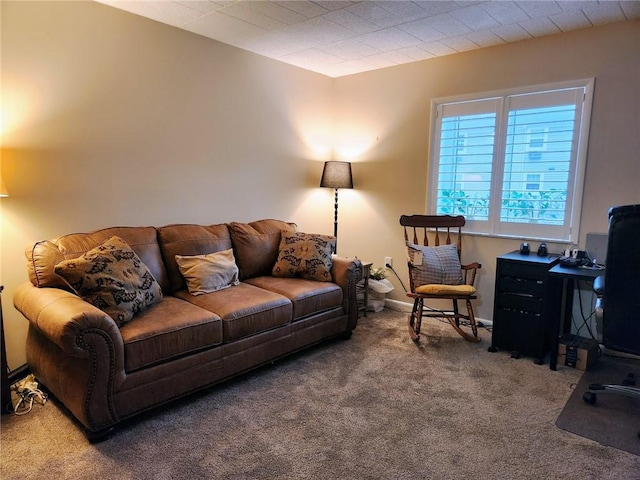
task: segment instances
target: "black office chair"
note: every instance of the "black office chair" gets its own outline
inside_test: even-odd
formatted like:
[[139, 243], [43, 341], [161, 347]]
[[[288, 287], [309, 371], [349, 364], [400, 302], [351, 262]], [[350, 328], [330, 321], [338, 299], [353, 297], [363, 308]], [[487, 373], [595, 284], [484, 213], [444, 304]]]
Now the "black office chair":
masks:
[[[607, 349], [640, 356], [640, 204], [614, 207], [609, 210], [609, 231], [605, 273], [594, 281], [594, 290], [597, 296], [596, 305], [596, 320], [602, 331], [602, 343]], [[588, 391], [583, 394], [584, 401], [590, 404], [596, 404], [597, 393], [606, 392], [640, 397], [640, 388], [635, 385], [635, 380], [631, 374], [619, 384], [591, 384]]]

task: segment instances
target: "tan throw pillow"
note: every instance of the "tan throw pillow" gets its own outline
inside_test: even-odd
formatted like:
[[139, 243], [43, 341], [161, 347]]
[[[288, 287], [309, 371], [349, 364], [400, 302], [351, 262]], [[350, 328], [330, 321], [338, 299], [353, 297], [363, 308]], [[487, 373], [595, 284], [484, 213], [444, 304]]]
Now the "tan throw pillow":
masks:
[[174, 255], [181, 273], [185, 278], [189, 292], [195, 296], [213, 292], [222, 289], [239, 284], [238, 276], [239, 272], [238, 268], [236, 264], [232, 249], [222, 251], [203, 255], [188, 256]]
[[457, 248], [455, 244], [432, 247], [417, 245], [411, 243], [407, 243], [407, 249], [409, 261], [411, 265], [410, 272], [414, 287], [430, 284], [438, 284], [457, 285], [462, 283], [461, 265], [458, 255]]
[[81, 298], [107, 313], [119, 326], [128, 321], [137, 313], [162, 300], [163, 296], [160, 286], [149, 270], [126, 242], [118, 237], [114, 236], [100, 245], [88, 251], [80, 257], [63, 261], [55, 265], [55, 273], [61, 276]]
[[332, 254], [335, 250], [336, 242], [335, 237], [316, 234], [307, 234], [299, 232], [292, 232], [282, 231], [278, 257], [271, 274], [276, 277], [294, 277], [299, 276], [303, 278], [322, 281], [331, 281]]

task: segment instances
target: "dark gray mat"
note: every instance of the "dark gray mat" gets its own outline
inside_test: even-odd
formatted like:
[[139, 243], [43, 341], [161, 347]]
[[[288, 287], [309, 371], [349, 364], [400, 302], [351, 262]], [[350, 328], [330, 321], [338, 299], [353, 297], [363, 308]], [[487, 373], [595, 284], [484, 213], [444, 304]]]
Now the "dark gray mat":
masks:
[[640, 397], [635, 398], [623, 395], [601, 392], [597, 394], [597, 400], [595, 405], [588, 405], [582, 398], [590, 383], [620, 383], [630, 372], [635, 375], [636, 385], [640, 387], [640, 361], [606, 356], [602, 356], [591, 370], [585, 372], [563, 409], [556, 422], [557, 426], [562, 429], [598, 442], [640, 456], [640, 439], [637, 435], [640, 431]]

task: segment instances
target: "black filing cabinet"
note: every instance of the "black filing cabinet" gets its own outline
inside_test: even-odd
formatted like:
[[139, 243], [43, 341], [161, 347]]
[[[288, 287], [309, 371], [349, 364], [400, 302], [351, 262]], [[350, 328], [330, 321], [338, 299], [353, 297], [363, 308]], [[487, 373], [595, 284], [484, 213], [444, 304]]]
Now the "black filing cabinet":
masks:
[[513, 358], [522, 355], [533, 357], [537, 363], [542, 364], [545, 356], [550, 351], [552, 342], [553, 322], [559, 322], [560, 308], [562, 297], [562, 284], [561, 280], [548, 274], [549, 269], [553, 267], [558, 261], [557, 257], [539, 256], [535, 254], [523, 255], [518, 251], [514, 251], [497, 257], [492, 340], [489, 350], [494, 352], [500, 349], [511, 351]]

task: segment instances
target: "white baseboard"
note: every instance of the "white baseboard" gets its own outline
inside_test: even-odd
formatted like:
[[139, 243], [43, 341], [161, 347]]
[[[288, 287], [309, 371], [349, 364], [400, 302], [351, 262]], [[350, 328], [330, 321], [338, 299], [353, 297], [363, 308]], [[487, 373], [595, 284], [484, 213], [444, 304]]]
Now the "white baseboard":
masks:
[[[412, 310], [413, 305], [410, 303], [402, 301], [390, 299], [385, 299], [385, 307], [395, 311], [410, 313]], [[493, 321], [476, 317], [476, 322], [481, 324], [487, 327], [493, 327]]]
[[389, 299], [385, 299], [385, 307], [395, 311], [405, 312], [410, 313], [412, 309], [412, 304], [405, 302], [397, 300]]

